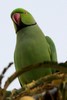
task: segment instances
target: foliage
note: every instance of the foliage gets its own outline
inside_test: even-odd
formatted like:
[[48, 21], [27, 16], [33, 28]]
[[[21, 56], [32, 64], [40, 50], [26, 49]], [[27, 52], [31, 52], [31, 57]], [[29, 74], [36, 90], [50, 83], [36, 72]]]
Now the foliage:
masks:
[[[23, 69], [19, 71], [14, 73], [14, 74], [9, 77], [5, 83], [4, 87], [2, 90], [1, 83], [2, 85], [2, 80], [4, 75], [8, 69], [13, 63], [12, 61], [5, 69], [4, 67], [4, 69], [0, 76], [0, 100], [25, 100], [28, 98], [31, 97], [31, 99], [29, 100], [67, 100], [67, 80], [66, 82], [67, 76], [67, 62], [63, 63], [51, 62], [47, 62], [39, 63], [35, 65], [31, 65], [24, 68], [21, 68]], [[58, 71], [58, 72], [42, 77], [41, 78], [26, 85], [25, 84], [25, 88], [17, 89], [19, 90], [15, 89], [12, 91], [7, 91], [8, 86], [10, 85], [12, 81], [22, 74], [28, 71], [31, 71], [32, 69], [41, 68], [39, 67], [49, 68], [49, 67]], [[26, 96], [28, 97], [25, 99], [24, 98]]]

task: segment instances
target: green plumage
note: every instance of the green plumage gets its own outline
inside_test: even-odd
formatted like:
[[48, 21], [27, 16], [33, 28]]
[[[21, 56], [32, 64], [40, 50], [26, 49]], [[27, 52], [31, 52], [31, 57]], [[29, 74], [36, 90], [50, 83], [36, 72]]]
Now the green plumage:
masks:
[[[23, 9], [19, 8], [15, 10], [14, 10], [11, 15], [11, 17], [13, 21], [17, 35], [16, 46], [14, 54], [14, 58], [15, 66], [17, 71], [24, 67], [28, 66], [29, 65], [38, 63], [46, 61], [57, 61], [57, 59], [56, 50], [53, 42], [50, 38], [45, 36], [39, 27], [30, 13]], [[52, 72], [52, 71], [49, 67], [49, 69], [40, 68], [38, 69], [32, 70], [28, 72], [27, 72], [19, 77], [19, 80], [22, 85], [23, 85], [32, 81], [33, 80], [37, 80], [39, 78], [45, 76], [43, 75], [51, 74]], [[20, 17], [19, 23], [18, 25], [17, 21], [14, 16], [15, 14], [17, 15], [16, 18], [19, 19], [17, 16], [18, 16], [19, 13], [20, 15], [19, 14]]]

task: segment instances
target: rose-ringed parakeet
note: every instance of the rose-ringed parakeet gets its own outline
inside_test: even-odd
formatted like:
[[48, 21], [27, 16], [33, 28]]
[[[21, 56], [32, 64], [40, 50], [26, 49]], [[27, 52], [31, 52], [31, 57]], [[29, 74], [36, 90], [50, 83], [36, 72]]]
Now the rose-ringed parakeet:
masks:
[[[25, 67], [29, 65], [35, 64], [46, 61], [55, 61], [56, 63], [57, 59], [57, 56], [55, 46], [53, 42], [49, 37], [44, 35], [42, 31], [36, 22], [31, 14], [27, 11], [21, 8], [19, 8], [15, 9], [11, 14], [11, 17], [14, 24], [15, 29], [17, 37], [16, 42], [16, 46], [14, 54], [14, 61], [16, 69], [16, 71], [22, 70], [20, 69], [24, 67]], [[45, 75], [51, 74], [52, 73], [52, 69], [48, 68], [47, 69], [41, 68], [37, 68], [39, 69], [34, 69], [30, 71], [25, 73], [19, 77], [19, 80], [22, 86], [25, 84], [26, 84], [34, 80], [36, 80]]]

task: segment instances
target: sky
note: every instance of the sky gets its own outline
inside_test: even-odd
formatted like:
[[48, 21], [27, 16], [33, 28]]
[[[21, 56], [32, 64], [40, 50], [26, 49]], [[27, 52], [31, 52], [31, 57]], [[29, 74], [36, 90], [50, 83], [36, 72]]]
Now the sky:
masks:
[[[29, 11], [34, 17], [39, 26], [45, 35], [47, 35], [52, 38], [55, 44], [57, 53], [58, 62], [63, 62], [67, 61], [67, 0], [1, 0], [0, 3], [0, 14], [1, 12], [0, 17], [0, 73], [2, 72], [3, 68], [7, 66], [10, 62], [14, 61], [14, 51], [16, 43], [16, 36], [14, 28], [12, 21], [10, 17], [11, 12], [15, 9], [18, 8], [23, 8]], [[10, 75], [12, 75], [15, 71], [15, 66], [13, 65], [7, 72], [5, 75], [5, 78], [3, 80], [3, 86], [4, 84], [4, 83]], [[11, 84], [8, 88], [8, 90], [11, 90], [15, 88], [20, 88], [20, 85], [17, 78], [15, 81], [11, 83]]]

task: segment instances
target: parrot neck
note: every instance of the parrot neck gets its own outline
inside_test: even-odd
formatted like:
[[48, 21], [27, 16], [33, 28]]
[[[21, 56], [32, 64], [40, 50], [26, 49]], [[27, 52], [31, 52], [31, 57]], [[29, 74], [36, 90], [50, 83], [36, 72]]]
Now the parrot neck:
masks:
[[[20, 41], [21, 41], [22, 38], [29, 38], [27, 37], [31, 38], [35, 37], [37, 34], [37, 38], [40, 33], [40, 36], [43, 32], [42, 31], [37, 24], [29, 26], [28, 26], [24, 28], [23, 28], [19, 31], [17, 33], [17, 40]], [[44, 34], [43, 33], [43, 35], [44, 35]]]
[[36, 29], [40, 29], [38, 25], [37, 24], [37, 23], [29, 25], [28, 25], [17, 32], [17, 35], [24, 34], [28, 33], [27, 34], [29, 33], [27, 32], [34, 32], [30, 30], [32, 30], [32, 28], [35, 32]]
[[20, 31], [20, 30], [25, 28], [28, 27], [36, 25], [37, 23], [36, 22], [34, 23], [29, 25], [23, 24], [25, 23], [20, 23], [19, 27], [18, 25], [16, 25], [17, 27], [16, 33]]

